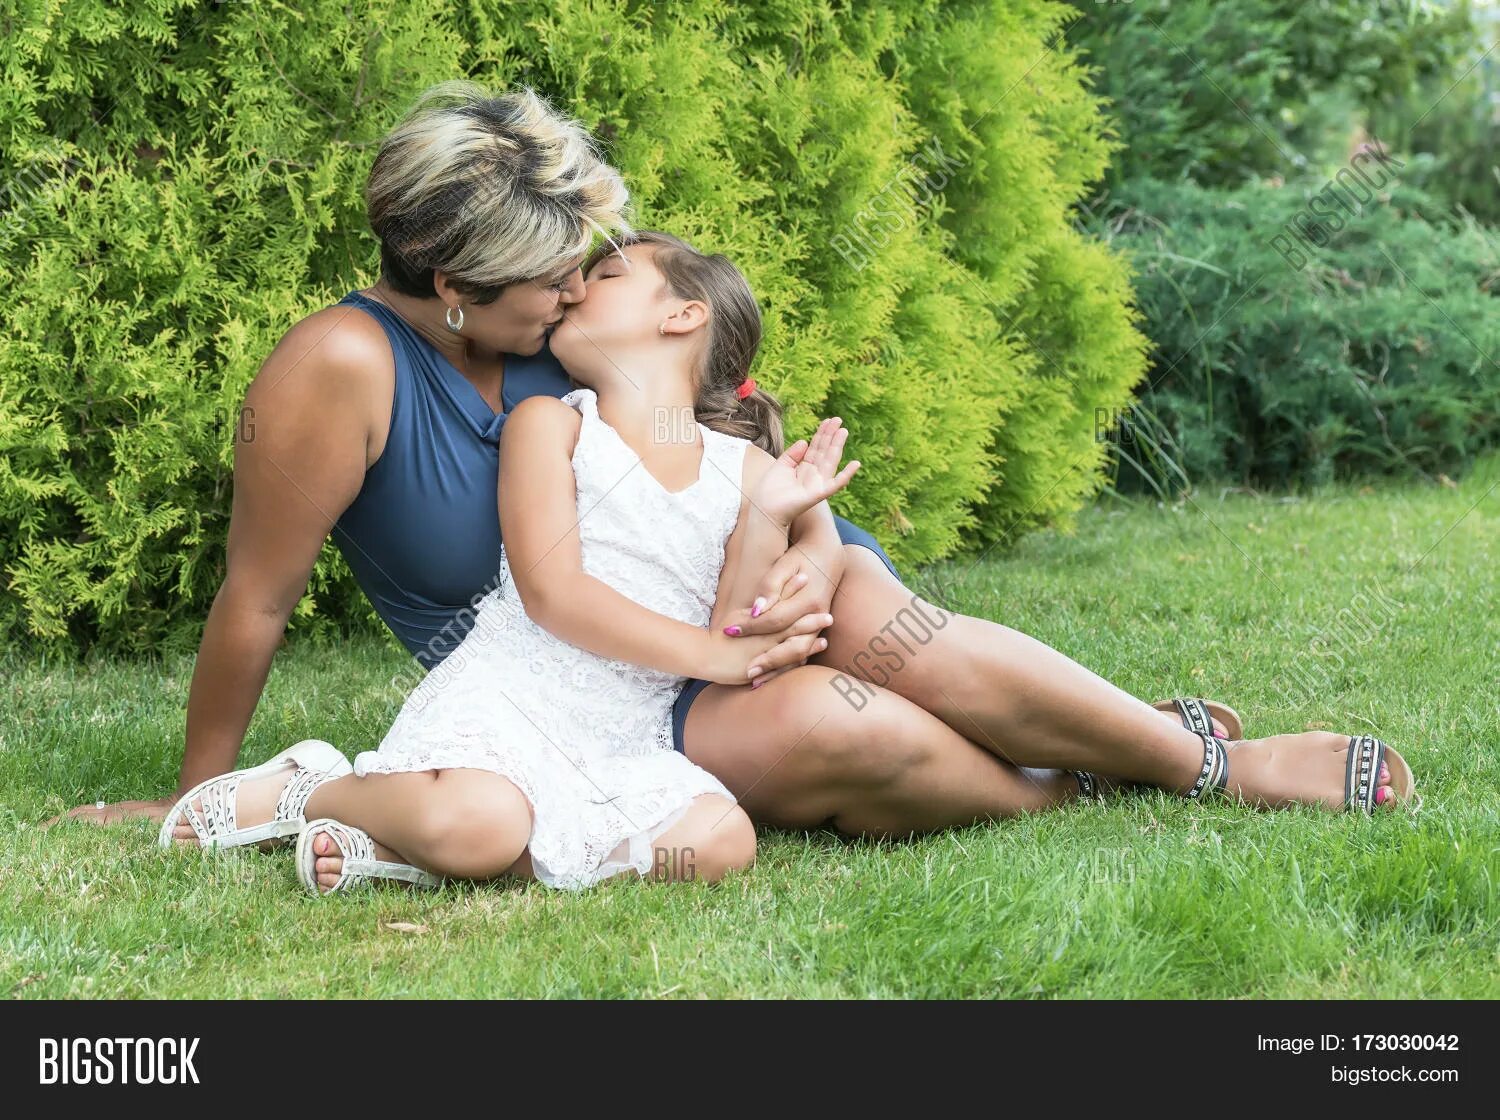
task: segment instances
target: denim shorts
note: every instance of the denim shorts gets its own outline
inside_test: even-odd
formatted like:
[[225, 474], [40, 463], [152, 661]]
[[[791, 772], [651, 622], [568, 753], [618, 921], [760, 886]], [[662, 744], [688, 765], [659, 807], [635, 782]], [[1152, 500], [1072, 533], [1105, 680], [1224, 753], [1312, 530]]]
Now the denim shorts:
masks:
[[[685, 685], [673, 708], [673, 736], [675, 749], [680, 752], [684, 751], [683, 741], [685, 724], [689, 709], [698, 695], [712, 682], [695, 679]], [[897, 579], [901, 578], [896, 568], [872, 534], [844, 519], [834, 515], [841, 543], [861, 545], [873, 551]]]

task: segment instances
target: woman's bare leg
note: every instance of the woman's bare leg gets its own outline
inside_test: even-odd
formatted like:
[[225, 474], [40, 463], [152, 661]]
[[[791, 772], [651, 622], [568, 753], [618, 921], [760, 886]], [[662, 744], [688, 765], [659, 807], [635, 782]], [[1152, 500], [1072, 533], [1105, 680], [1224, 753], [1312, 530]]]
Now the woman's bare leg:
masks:
[[709, 685], [691, 705], [683, 732], [687, 757], [721, 779], [753, 818], [783, 828], [817, 828], [829, 823], [844, 833], [899, 836], [1047, 809], [1077, 795], [1076, 781], [1061, 771], [1025, 771], [987, 752], [923, 709], [893, 692], [876, 687], [858, 710], [853, 709], [834, 686], [835, 671], [809, 664], [777, 676], [762, 687]]
[[[1181, 791], [1191, 787], [1203, 764], [1204, 748], [1197, 735], [1047, 645], [1001, 624], [943, 611], [903, 587], [869, 549], [846, 545], [846, 569], [831, 608], [834, 624], [825, 633], [830, 645], [811, 661], [839, 671], [835, 684], [852, 710], [877, 686], [899, 694], [1000, 757], [1016, 765], [1088, 770]], [[1349, 737], [1314, 733], [1237, 743], [1232, 753], [1230, 789], [1254, 800], [1277, 804], [1297, 800], [1338, 804], [1344, 776], [1341, 750]]]

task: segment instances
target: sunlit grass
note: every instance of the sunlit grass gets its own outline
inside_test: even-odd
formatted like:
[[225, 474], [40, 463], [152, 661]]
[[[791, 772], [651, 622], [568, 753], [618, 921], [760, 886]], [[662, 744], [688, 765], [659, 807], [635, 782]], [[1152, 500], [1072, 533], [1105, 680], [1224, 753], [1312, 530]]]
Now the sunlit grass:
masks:
[[[36, 821], [79, 801], [160, 794], [174, 783], [191, 662], [0, 663], [0, 996], [750, 996], [1467, 997], [1500, 995], [1495, 876], [1500, 863], [1496, 600], [1497, 474], [1493, 463], [1458, 487], [1339, 488], [1295, 500], [1202, 491], [1180, 507], [1093, 509], [1072, 536], [1039, 534], [1005, 557], [945, 564], [917, 576], [917, 586], [946, 606], [1004, 621], [1046, 640], [1138, 695], [1214, 695], [1235, 704], [1254, 735], [1318, 727], [1375, 732], [1401, 749], [1420, 781], [1422, 809], [1369, 820], [1307, 811], [1269, 813], [1148, 795], [891, 844], [764, 831], [758, 866], [716, 887], [613, 884], [576, 896], [531, 887], [455, 885], [428, 896], [390, 890], [316, 901], [296, 890], [289, 855], [159, 853], [151, 826], [35, 828]], [[247, 764], [304, 737], [328, 738], [350, 754], [376, 743], [402, 700], [388, 683], [407, 661], [393, 641], [366, 637], [341, 646], [296, 645], [280, 654], [246, 745]], [[1381, 594], [1379, 618], [1357, 597]]]

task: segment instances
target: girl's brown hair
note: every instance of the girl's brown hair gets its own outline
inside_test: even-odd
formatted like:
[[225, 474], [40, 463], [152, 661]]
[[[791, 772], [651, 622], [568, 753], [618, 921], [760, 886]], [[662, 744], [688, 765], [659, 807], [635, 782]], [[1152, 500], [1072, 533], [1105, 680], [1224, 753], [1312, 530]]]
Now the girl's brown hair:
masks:
[[[707, 342], [700, 368], [695, 371], [695, 420], [717, 431], [750, 441], [777, 458], [783, 451], [782, 407], [774, 396], [758, 387], [742, 400], [735, 390], [747, 378], [762, 338], [761, 313], [749, 285], [737, 268], [722, 254], [703, 254], [681, 238], [659, 231], [637, 230], [615, 240], [621, 248], [637, 244], [654, 246], [653, 262], [676, 297], [702, 301], [710, 307]], [[604, 243], [582, 265], [585, 274], [615, 247]]]

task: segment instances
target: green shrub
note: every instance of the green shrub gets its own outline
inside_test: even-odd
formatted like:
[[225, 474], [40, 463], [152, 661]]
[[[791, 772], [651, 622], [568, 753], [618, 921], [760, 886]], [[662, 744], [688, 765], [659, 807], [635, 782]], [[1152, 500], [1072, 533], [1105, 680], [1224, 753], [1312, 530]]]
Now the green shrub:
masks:
[[[632, 185], [639, 222], [678, 232], [740, 261], [766, 306], [767, 342], [756, 374], [787, 401], [793, 437], [835, 410], [847, 419], [865, 470], [835, 508], [876, 532], [899, 562], [916, 563], [1066, 516], [1100, 484], [1101, 451], [1081, 435], [1094, 407], [1123, 405], [1144, 361], [1120, 261], [1070, 228], [1070, 208], [1105, 165], [1104, 125], [1068, 52], [1045, 46], [1071, 9], [1051, 2], [722, 5], [706, 2], [395, 3], [213, 4], [77, 2], [26, 6], [6, 17], [0, 92], [0, 318], [0, 634], [49, 646], [191, 649], [222, 572], [237, 406], [260, 362], [291, 323], [373, 279], [377, 253], [362, 216], [361, 189], [377, 140], [426, 85], [464, 75], [498, 88], [527, 82], [595, 129]], [[374, 619], [333, 547], [325, 548], [292, 625], [302, 632]], [[872, 224], [875, 200], [894, 202], [896, 217]]]
[[[1500, 443], [1500, 341], [1500, 234], [1447, 215], [1445, 206], [1406, 186], [1393, 185], [1357, 215], [1340, 215], [1342, 230], [1312, 231], [1321, 248], [1288, 236], [1288, 230], [1305, 228], [1308, 189], [1257, 185], [1224, 191], [1144, 180], [1125, 185], [1094, 221], [1133, 260], [1141, 309], [1151, 326], [1156, 352], [1133, 419], [1118, 432], [1127, 485], [1139, 462], [1153, 484], [1222, 478], [1272, 486], [1381, 472], [1428, 474], [1458, 471], [1484, 449]], [[1177, 464], [1183, 472], [1152, 470], [1151, 462]]]
[[1128, 4], [1073, 0], [1084, 17], [1069, 28], [1068, 39], [1086, 52], [1097, 92], [1109, 99], [1123, 145], [1109, 172], [1111, 184], [1142, 178], [1189, 179], [1201, 185], [1237, 185], [1250, 177], [1296, 177], [1347, 134], [1353, 122], [1346, 119], [1336, 137], [1326, 134], [1329, 123], [1312, 105], [1317, 95], [1336, 92], [1358, 107], [1371, 112], [1397, 106], [1417, 92], [1422, 82], [1451, 81], [1474, 36], [1468, 4], [1461, 2], [1440, 7], [1403, 0], [1234, 0], [1136, 0]]
[[1488, 224], [1500, 224], [1500, 60], [1492, 47], [1500, 33], [1500, 10], [1491, 8], [1483, 34], [1475, 39], [1471, 58], [1460, 59], [1459, 74], [1444, 73], [1424, 83], [1410, 99], [1372, 114], [1371, 125], [1376, 135], [1396, 138], [1412, 166], [1403, 179], [1456, 206]]

